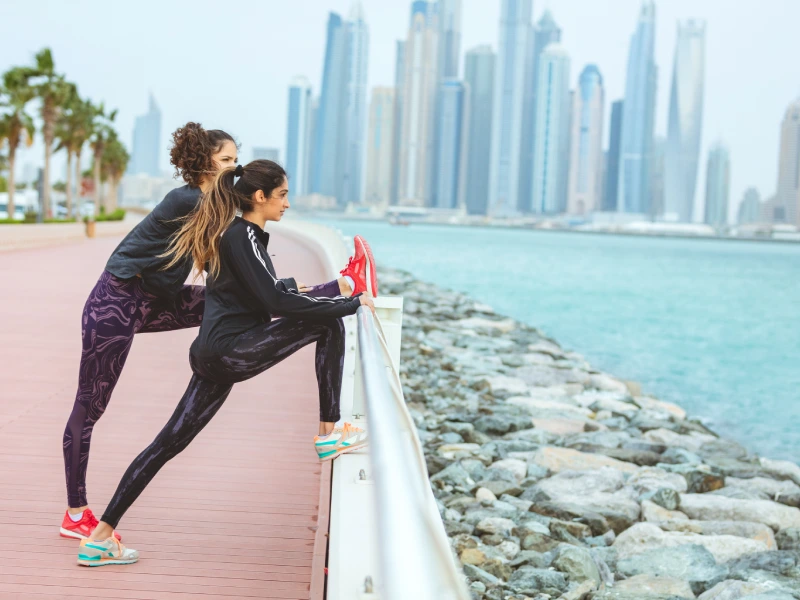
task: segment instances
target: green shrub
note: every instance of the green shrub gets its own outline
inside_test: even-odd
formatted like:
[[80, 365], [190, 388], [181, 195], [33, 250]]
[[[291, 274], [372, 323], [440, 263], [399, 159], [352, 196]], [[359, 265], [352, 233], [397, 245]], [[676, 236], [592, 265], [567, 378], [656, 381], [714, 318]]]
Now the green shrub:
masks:
[[0, 219], [0, 224], [21, 224], [24, 222], [18, 220], [6, 218], [7, 219]]
[[[102, 206], [100, 214], [95, 216], [94, 219], [95, 222], [112, 221], [120, 221], [124, 220], [126, 213], [125, 209], [117, 209], [110, 213], [106, 214]], [[89, 217], [84, 217], [83, 219], [84, 223], [89, 221]]]
[[27, 223], [34, 223], [37, 221], [38, 213], [34, 211], [26, 211], [24, 214], [24, 222]]

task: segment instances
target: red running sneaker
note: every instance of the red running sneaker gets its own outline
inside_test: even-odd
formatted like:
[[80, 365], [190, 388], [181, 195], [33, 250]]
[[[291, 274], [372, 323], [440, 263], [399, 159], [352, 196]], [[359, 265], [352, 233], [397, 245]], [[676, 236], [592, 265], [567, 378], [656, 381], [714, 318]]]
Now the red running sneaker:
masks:
[[[85, 509], [80, 521], [76, 522], [71, 519], [68, 511], [66, 511], [60, 530], [60, 536], [65, 537], [79, 539], [90, 539], [88, 538], [99, 522], [94, 515], [91, 509]], [[121, 536], [114, 530], [114, 537], [120, 542]]]
[[350, 257], [347, 266], [339, 273], [343, 276], [349, 276], [354, 281], [354, 286], [353, 295], [367, 291], [374, 297], [378, 297], [378, 288], [374, 257], [369, 245], [363, 237], [357, 235], [354, 239], [354, 255]]

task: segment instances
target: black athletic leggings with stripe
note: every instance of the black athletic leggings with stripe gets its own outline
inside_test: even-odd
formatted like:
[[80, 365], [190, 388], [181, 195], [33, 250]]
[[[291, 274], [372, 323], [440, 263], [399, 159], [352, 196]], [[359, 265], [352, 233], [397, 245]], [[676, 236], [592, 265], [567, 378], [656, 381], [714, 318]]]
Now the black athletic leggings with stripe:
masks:
[[345, 329], [341, 318], [312, 321], [281, 318], [254, 328], [237, 337], [231, 349], [223, 355], [206, 358], [191, 356], [191, 366], [194, 374], [186, 391], [168, 422], [152, 442], [131, 464], [123, 476], [101, 520], [115, 528], [124, 514], [165, 464], [187, 447], [194, 438], [211, 420], [224, 403], [235, 383], [247, 380], [265, 371], [307, 345], [316, 342], [315, 368], [319, 391], [320, 422], [337, 422], [340, 418], [340, 398], [345, 350]]

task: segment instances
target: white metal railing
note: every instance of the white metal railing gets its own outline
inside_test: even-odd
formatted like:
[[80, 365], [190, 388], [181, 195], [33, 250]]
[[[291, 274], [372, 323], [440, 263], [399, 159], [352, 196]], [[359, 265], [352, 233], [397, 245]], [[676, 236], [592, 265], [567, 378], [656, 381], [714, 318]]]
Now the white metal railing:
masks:
[[375, 590], [381, 600], [466, 600], [470, 597], [462, 576], [454, 561], [443, 525], [430, 487], [424, 454], [412, 419], [406, 407], [398, 374], [394, 366], [380, 323], [366, 307], [358, 310], [358, 351], [359, 367], [355, 377], [361, 379], [370, 439], [369, 450], [373, 477], [378, 559], [378, 577]]

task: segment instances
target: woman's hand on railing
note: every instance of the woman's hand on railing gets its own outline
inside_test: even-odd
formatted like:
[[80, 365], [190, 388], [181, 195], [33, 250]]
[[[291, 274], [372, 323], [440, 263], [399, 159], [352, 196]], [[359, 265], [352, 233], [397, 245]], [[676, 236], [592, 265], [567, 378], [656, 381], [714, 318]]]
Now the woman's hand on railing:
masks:
[[373, 297], [367, 292], [363, 292], [360, 297], [360, 302], [362, 306], [366, 306], [371, 310], [374, 315], [375, 313], [375, 307], [373, 301]]

